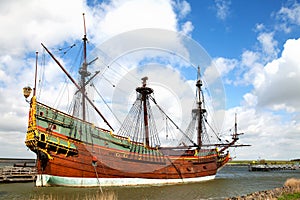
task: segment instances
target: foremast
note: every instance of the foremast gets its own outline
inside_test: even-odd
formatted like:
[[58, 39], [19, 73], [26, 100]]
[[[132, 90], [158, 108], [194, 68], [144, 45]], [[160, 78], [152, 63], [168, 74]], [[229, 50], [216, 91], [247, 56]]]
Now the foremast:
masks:
[[85, 20], [85, 16], [83, 12], [84, 31], [84, 37], [82, 38], [83, 42], [83, 62], [82, 66], [79, 70], [80, 78], [80, 86], [82, 94], [83, 94], [81, 100], [82, 98], [82, 118], [85, 122], [86, 118], [86, 97], [85, 99], [86, 89], [85, 87], [86, 83], [86, 77], [90, 76], [91, 74], [87, 69], [88, 64], [87, 63], [87, 38]]

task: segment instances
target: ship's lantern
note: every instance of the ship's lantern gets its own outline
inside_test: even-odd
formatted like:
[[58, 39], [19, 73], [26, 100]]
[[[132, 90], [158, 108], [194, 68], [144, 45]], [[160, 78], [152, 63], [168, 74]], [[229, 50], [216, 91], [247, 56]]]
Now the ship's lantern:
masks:
[[24, 87], [23, 90], [23, 94], [25, 98], [28, 98], [30, 96], [32, 89], [28, 86], [26, 87]]

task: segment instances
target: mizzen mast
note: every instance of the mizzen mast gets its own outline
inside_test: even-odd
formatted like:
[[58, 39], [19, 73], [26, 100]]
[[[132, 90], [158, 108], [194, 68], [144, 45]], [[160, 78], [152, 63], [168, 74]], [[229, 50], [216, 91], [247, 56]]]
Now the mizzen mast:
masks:
[[202, 100], [201, 95], [202, 97], [202, 91], [201, 86], [202, 88], [202, 83], [200, 71], [200, 67], [198, 66], [197, 80], [196, 84], [197, 90], [197, 96], [198, 96], [197, 100], [197, 104], [198, 106], [196, 110], [197, 110], [198, 114], [198, 119], [197, 136], [197, 144], [199, 149], [200, 149], [203, 143], [202, 139], [203, 129], [202, 125], [203, 119], [203, 113], [207, 111], [206, 110], [202, 108]]

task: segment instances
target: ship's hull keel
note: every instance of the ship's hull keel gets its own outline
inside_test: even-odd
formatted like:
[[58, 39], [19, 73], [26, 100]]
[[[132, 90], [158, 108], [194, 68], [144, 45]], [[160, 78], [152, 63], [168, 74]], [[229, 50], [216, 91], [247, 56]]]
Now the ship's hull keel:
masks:
[[36, 185], [37, 187], [52, 186], [57, 186], [80, 187], [86, 187], [109, 186], [138, 186], [145, 185], [143, 186], [152, 185], [168, 185], [175, 184], [190, 183], [206, 181], [213, 180], [215, 177], [215, 175], [206, 176], [202, 177], [191, 178], [177, 179], [157, 179], [135, 178], [90, 178], [72, 177], [68, 177], [54, 176], [46, 174], [40, 174], [37, 176]]

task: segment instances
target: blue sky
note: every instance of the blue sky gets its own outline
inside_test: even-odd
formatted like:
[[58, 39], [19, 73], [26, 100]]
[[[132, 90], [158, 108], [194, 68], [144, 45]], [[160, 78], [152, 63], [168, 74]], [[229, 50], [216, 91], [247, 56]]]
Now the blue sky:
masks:
[[[292, 28], [292, 32], [287, 33], [276, 28], [283, 20], [278, 13], [282, 7], [290, 8], [297, 4], [297, 1], [275, 1], [269, 0], [263, 1], [255, 0], [253, 1], [193, 1], [189, 2], [192, 8], [197, 8], [192, 10], [187, 18], [193, 22], [194, 28], [192, 32], [192, 38], [199, 42], [209, 53], [213, 57], [224, 57], [224, 58], [240, 60], [242, 55], [246, 50], [259, 51], [260, 45], [257, 37], [263, 32], [257, 29], [257, 25], [264, 25], [264, 32], [274, 33], [274, 39], [277, 43], [277, 48], [282, 49], [287, 38], [298, 38], [300, 34], [300, 30], [298, 25], [291, 22], [288, 26]], [[232, 107], [239, 103], [241, 100], [243, 93], [252, 89], [252, 85], [240, 85], [234, 88], [234, 92], [232, 92], [232, 85], [225, 85], [227, 90], [226, 93], [232, 95], [237, 98], [231, 99], [227, 106]], [[231, 72], [230, 76], [235, 76], [235, 74]], [[266, 64], [265, 60], [262, 64]], [[278, 55], [279, 57], [280, 52], [279, 50]]]
[[[63, 1], [33, 0], [29, 1], [0, 1], [0, 23], [2, 27], [0, 35], [0, 108], [0, 157], [34, 157], [33, 153], [27, 151], [24, 143], [27, 119], [28, 105], [22, 97], [21, 90], [26, 85], [32, 85], [35, 51], [42, 53], [41, 41], [53, 50], [80, 42], [83, 33], [81, 13], [85, 12], [88, 35], [91, 46], [106, 49], [105, 53], [94, 52], [97, 56], [101, 55], [102, 71], [110, 60], [106, 55], [114, 56], [123, 53], [112, 66], [113, 71], [104, 74], [118, 90], [109, 89], [112, 85], [103, 79], [101, 83], [108, 85], [101, 89], [108, 102], [118, 101], [116, 94], [128, 92], [126, 98], [132, 99], [134, 87], [140, 83], [139, 65], [148, 69], [144, 71], [155, 82], [162, 105], [168, 106], [167, 110], [173, 113], [179, 122], [185, 115], [185, 103], [191, 99], [187, 88], [192, 87], [196, 78], [194, 71], [186, 67], [189, 63], [176, 56], [157, 50], [136, 50], [130, 53], [128, 50], [154, 43], [157, 47], [175, 52], [186, 58], [193, 57], [184, 44], [173, 39], [173, 35], [179, 33], [190, 39], [189, 44], [194, 42], [202, 46], [215, 64], [203, 68], [203, 78], [209, 83], [213, 80], [219, 80], [225, 88], [224, 93], [226, 99], [224, 108], [216, 110], [216, 116], [224, 115], [222, 131], [232, 127], [234, 113], [238, 113], [239, 130], [246, 133], [241, 139], [241, 143], [251, 144], [251, 147], [232, 150], [232, 156], [238, 159], [291, 159], [300, 157], [299, 153], [300, 125], [300, 55], [300, 2], [293, 0], [254, 0], [250, 1], [230, 0], [135, 0], [87, 1], [83, 0]], [[67, 89], [61, 90], [69, 99], [72, 92], [70, 83], [65, 84], [65, 79], [55, 64], [46, 60], [45, 67], [46, 83], [55, 82], [53, 85], [43, 84], [47, 90], [40, 100], [51, 105], [49, 97], [57, 92], [62, 85]], [[153, 41], [145, 36], [145, 40], [140, 42], [127, 40], [121, 42], [126, 48], [121, 49], [119, 38], [131, 36], [128, 32], [145, 28], [154, 28], [166, 32], [155, 31], [151, 38], [156, 37]], [[72, 50], [60, 60], [69, 70], [74, 61], [75, 50]], [[175, 71], [164, 70], [158, 66], [151, 68], [153, 63], [175, 67]], [[125, 87], [122, 81], [131, 79], [134, 75], [133, 82]], [[114, 103], [113, 108], [121, 113], [120, 105]], [[162, 80], [159, 75], [168, 75], [168, 81]], [[219, 73], [212, 73], [210, 66], [216, 68]], [[170, 102], [170, 97], [165, 94], [173, 95], [175, 100]], [[185, 80], [178, 78], [178, 72]], [[67, 100], [61, 104], [67, 106]], [[161, 56], [160, 61], [155, 56]], [[167, 62], [161, 61], [167, 58]]]
[[[192, 8], [198, 8], [196, 9], [192, 9], [190, 14], [187, 18], [191, 20], [195, 26], [192, 35], [213, 57], [222, 55], [224, 57], [232, 57], [236, 58], [237, 56], [242, 54], [245, 49], [253, 49], [257, 41], [258, 32], [255, 27], [259, 24], [263, 24], [268, 31], [274, 31], [275, 26], [282, 20], [276, 18], [276, 13], [280, 10], [282, 6], [287, 6], [291, 7], [294, 3], [294, 1], [253, 0], [254, 1], [223, 1], [202, 1], [191, 1], [190, 4]], [[278, 41], [281, 47], [285, 42], [285, 37], [295, 37], [299, 35], [299, 27], [296, 26], [292, 32], [283, 34], [279, 31], [275, 37]], [[218, 10], [218, 4], [223, 6], [223, 9]], [[215, 44], [222, 44], [217, 49]], [[230, 47], [227, 52], [223, 50], [225, 49]]]

